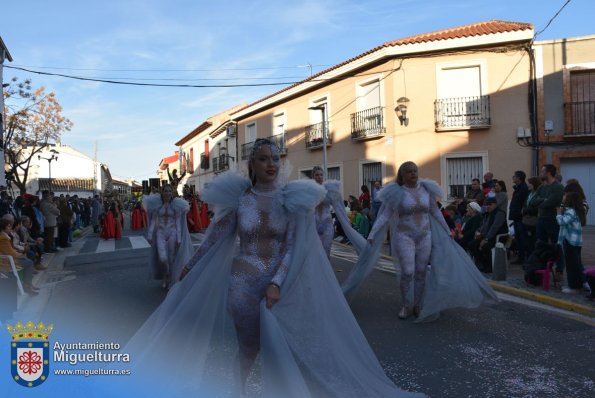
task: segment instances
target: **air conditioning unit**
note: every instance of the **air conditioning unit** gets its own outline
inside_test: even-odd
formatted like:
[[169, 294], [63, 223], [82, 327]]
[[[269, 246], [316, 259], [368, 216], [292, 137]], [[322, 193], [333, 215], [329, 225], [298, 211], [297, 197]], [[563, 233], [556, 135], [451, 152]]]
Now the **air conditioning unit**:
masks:
[[227, 137], [231, 138], [236, 137], [237, 129], [237, 124], [232, 124], [227, 127]]

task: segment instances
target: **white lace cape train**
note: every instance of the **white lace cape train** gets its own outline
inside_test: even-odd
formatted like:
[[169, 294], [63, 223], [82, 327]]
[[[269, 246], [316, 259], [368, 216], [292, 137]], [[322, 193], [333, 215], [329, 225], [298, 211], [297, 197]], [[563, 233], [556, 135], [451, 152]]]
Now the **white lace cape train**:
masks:
[[[399, 389], [388, 379], [360, 329], [343, 295], [315, 229], [312, 210], [324, 195], [324, 188], [312, 182], [300, 180], [288, 183], [278, 197], [288, 213], [296, 218], [294, 253], [288, 275], [281, 288], [281, 300], [270, 310], [261, 302], [261, 372], [264, 397], [396, 397], [423, 396]], [[184, 280], [174, 286], [162, 304], [140, 329], [125, 348], [134, 360], [133, 378], [135, 391], [166, 396], [181, 396], [185, 394], [214, 397], [235, 397], [241, 395], [238, 379], [237, 345], [231, 317], [226, 308], [229, 276], [236, 246], [235, 232], [216, 243], [194, 267]], [[239, 197], [249, 185], [249, 181], [233, 173], [214, 179], [204, 193], [205, 200], [215, 205], [217, 219], [237, 208]]]

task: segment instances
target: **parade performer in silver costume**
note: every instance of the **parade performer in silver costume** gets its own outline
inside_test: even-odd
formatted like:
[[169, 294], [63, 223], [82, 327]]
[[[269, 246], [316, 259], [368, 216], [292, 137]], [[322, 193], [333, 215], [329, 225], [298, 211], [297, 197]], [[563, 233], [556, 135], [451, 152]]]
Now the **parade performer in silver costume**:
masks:
[[[300, 180], [281, 185], [278, 178], [281, 161], [278, 147], [269, 140], [259, 138], [254, 144], [249, 161], [250, 180], [232, 172], [215, 178], [203, 191], [203, 198], [214, 206], [215, 217], [199, 249], [185, 267], [180, 282], [171, 289], [165, 300], [140, 329], [125, 348], [136, 360], [132, 378], [140, 383], [138, 392], [149, 391], [154, 395], [164, 392], [166, 396], [223, 396], [236, 397], [246, 393], [267, 397], [406, 397], [419, 395], [401, 390], [388, 379], [361, 331], [342, 293], [316, 231], [313, 211], [326, 194], [325, 189], [311, 180]], [[262, 386], [252, 391], [246, 381], [258, 355]], [[173, 367], [165, 375], [164, 367], [167, 363]]]
[[[458, 307], [475, 308], [485, 301], [497, 301], [497, 297], [482, 275], [477, 270], [470, 257], [450, 236], [450, 231], [437, 205], [437, 200], [442, 197], [442, 191], [435, 182], [428, 180], [418, 181], [418, 168], [414, 162], [405, 162], [399, 167], [396, 183], [387, 184], [379, 193], [382, 206], [368, 239], [369, 245], [363, 248], [359, 247], [359, 260], [343, 285], [343, 289], [347, 296], [351, 298], [360, 284], [373, 269], [379, 256], [382, 243], [390, 225], [391, 249], [395, 256], [395, 267], [400, 270], [400, 287], [402, 307], [398, 314], [399, 318], [404, 319], [413, 314], [419, 321], [435, 319], [443, 309]], [[412, 278], [414, 281], [413, 294], [410, 294]]]

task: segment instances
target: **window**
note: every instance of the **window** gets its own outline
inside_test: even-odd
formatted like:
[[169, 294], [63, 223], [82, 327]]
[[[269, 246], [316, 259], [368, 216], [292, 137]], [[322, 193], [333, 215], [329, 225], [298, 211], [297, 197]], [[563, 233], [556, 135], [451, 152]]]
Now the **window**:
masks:
[[[332, 167], [327, 167], [327, 180], [336, 180], [340, 181], [341, 179], [340, 167], [339, 166], [336, 166]], [[311, 179], [312, 177], [312, 169], [309, 169], [305, 170], [301, 170], [301, 177], [303, 178], [307, 178]]]
[[357, 110], [360, 111], [375, 108], [381, 107], [383, 102], [382, 99], [380, 79], [376, 79], [358, 84], [356, 93], [357, 97]]
[[374, 162], [372, 163], [366, 163], [362, 164], [362, 183], [370, 188], [370, 192], [372, 191], [372, 187], [375, 181], [382, 181], [382, 162]]
[[437, 65], [437, 81], [438, 91], [435, 106], [436, 129], [449, 129], [483, 127], [490, 127], [489, 96], [485, 95], [486, 89], [486, 70], [485, 61], [471, 61], [463, 64], [442, 63]]
[[385, 131], [383, 120], [383, 87], [381, 78], [372, 78], [357, 84], [356, 89], [356, 104], [357, 112], [351, 115], [351, 138], [354, 140], [362, 140], [377, 137], [383, 135]]
[[245, 131], [245, 143], [250, 143], [255, 141], [257, 137], [256, 123], [254, 122], [247, 125], [246, 124]]
[[472, 179], [477, 178], [481, 181], [483, 181], [484, 168], [484, 157], [480, 156], [470, 156], [468, 157], [463, 156], [459, 157], [449, 157], [445, 158], [445, 182], [447, 190], [446, 195], [447, 193], [448, 198], [463, 198], [471, 186]]
[[566, 135], [595, 135], [595, 70], [581, 70], [577, 71], [570, 71], [570, 101], [565, 103], [566, 131]]
[[286, 117], [284, 112], [280, 112], [280, 113], [275, 114], [273, 118], [273, 127], [274, 135], [283, 135], [285, 132]]
[[193, 148], [190, 148], [189, 165], [189, 173], [193, 173], [194, 171], [194, 159]]

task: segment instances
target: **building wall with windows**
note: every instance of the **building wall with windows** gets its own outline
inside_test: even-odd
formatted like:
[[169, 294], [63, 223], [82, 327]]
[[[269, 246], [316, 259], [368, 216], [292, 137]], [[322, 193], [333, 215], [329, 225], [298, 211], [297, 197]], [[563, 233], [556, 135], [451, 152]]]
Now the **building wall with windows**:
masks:
[[230, 113], [246, 105], [242, 104], [231, 108], [209, 118], [181, 139], [175, 144], [178, 148], [179, 158], [177, 163], [178, 177], [185, 171], [186, 172], [177, 189], [181, 195], [184, 184], [188, 185], [194, 192], [201, 192], [205, 185], [219, 174], [231, 170], [236, 170], [238, 166], [237, 133], [237, 125], [230, 119]]
[[[370, 186], [378, 178], [384, 183], [394, 180], [399, 164], [410, 159], [420, 165], [420, 176], [437, 180], [449, 195], [463, 194], [473, 178], [482, 176], [489, 170], [509, 184], [514, 170], [529, 170], [531, 166], [531, 149], [526, 146], [524, 135], [531, 130], [528, 102], [530, 60], [528, 47], [534, 31], [530, 24], [489, 21], [388, 42], [243, 108], [231, 115], [238, 123], [238, 144], [245, 160], [254, 139], [279, 135], [279, 114], [283, 113], [285, 161], [292, 165], [292, 178], [306, 177], [313, 166], [323, 164], [323, 132], [327, 132], [327, 162], [330, 177], [338, 177], [342, 182], [344, 195], [359, 195], [362, 183]], [[408, 110], [404, 116], [399, 106], [405, 104]]]
[[[560, 172], [564, 182], [572, 178], [578, 179], [585, 192], [590, 208], [595, 207], [595, 35], [580, 37], [536, 42], [534, 46], [537, 96], [536, 105], [539, 148], [537, 156], [538, 166], [548, 163], [554, 164]], [[589, 225], [595, 225], [595, 214], [590, 210], [587, 221]]]

